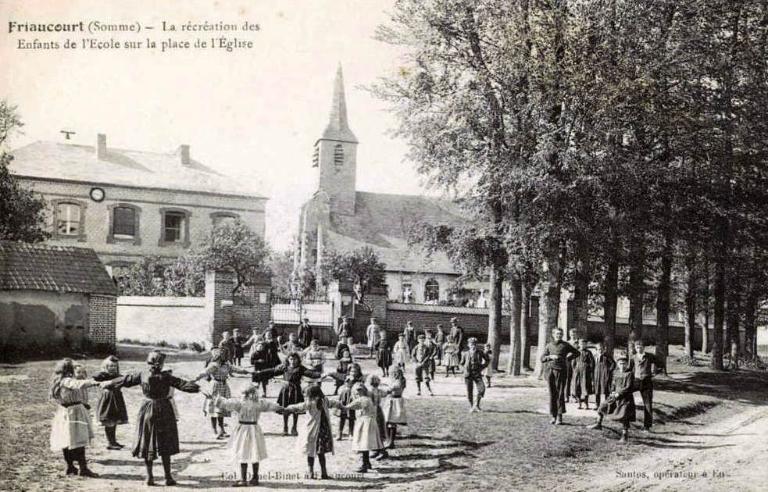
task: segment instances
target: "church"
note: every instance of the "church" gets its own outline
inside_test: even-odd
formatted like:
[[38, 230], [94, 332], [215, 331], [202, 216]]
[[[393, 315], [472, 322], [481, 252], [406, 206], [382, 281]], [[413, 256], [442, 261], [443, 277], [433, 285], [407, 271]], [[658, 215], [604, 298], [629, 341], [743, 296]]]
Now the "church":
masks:
[[416, 223], [445, 224], [457, 224], [464, 221], [457, 206], [448, 200], [423, 196], [366, 192], [356, 190], [358, 139], [349, 126], [342, 70], [339, 65], [334, 82], [332, 102], [327, 126], [315, 143], [312, 165], [316, 174], [316, 192], [301, 208], [297, 249], [294, 268], [315, 270], [318, 274], [317, 283], [322, 283], [317, 266], [325, 251], [345, 252], [367, 246], [373, 249], [386, 267], [385, 281], [388, 287], [388, 296], [391, 301], [436, 304], [448, 302], [455, 291], [461, 274], [442, 252], [429, 256], [408, 244], [409, 229]]

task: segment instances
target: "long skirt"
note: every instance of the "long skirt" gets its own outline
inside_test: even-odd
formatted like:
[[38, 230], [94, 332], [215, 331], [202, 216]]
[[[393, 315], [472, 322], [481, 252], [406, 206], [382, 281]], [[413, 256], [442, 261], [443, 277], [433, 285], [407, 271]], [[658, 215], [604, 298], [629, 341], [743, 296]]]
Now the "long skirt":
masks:
[[257, 463], [267, 458], [267, 449], [263, 433], [258, 423], [252, 423], [246, 424], [242, 423], [238, 423], [234, 430], [228, 443], [228, 447], [232, 453], [234, 464], [251, 463]]
[[94, 436], [89, 412], [83, 404], [79, 404], [67, 407], [59, 406], [53, 418], [50, 439], [50, 447], [52, 451], [60, 451], [65, 448], [72, 449], [88, 446], [91, 440]]
[[288, 383], [281, 389], [277, 399], [277, 404], [284, 407], [290, 405], [303, 402], [304, 400], [300, 385], [292, 383]]
[[377, 406], [376, 421], [379, 428], [379, 434], [382, 442], [386, 440], [387, 436], [386, 423], [385, 417], [381, 406]]
[[214, 380], [211, 389], [211, 399], [206, 399], [205, 404], [206, 413], [211, 417], [228, 417], [232, 414], [230, 412], [214, 405], [215, 396], [220, 396], [223, 398], [231, 398], [231, 391], [227, 382], [225, 381]]
[[372, 416], [359, 416], [356, 421], [354, 431], [352, 438], [352, 446], [355, 451], [372, 451], [384, 448], [383, 440], [381, 439], [376, 418]]
[[386, 423], [402, 425], [407, 425], [407, 416], [403, 398], [399, 397], [388, 397], [384, 403], [384, 415]]
[[160, 456], [170, 456], [179, 453], [178, 431], [175, 414], [170, 400], [166, 398], [154, 400], [145, 399], [140, 408], [136, 424], [137, 428], [136, 437], [132, 453], [134, 457], [153, 460]]

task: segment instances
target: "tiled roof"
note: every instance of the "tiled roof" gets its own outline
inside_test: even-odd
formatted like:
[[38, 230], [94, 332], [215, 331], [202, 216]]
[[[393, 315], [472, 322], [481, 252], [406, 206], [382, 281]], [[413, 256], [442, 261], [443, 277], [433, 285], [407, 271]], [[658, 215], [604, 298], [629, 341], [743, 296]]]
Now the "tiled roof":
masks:
[[403, 195], [361, 192], [356, 192], [356, 210], [354, 216], [332, 213], [330, 218], [331, 226], [328, 232], [328, 243], [332, 249], [351, 250], [364, 246], [368, 246], [374, 249], [385, 264], [388, 271], [422, 272], [455, 274], [459, 273], [445, 254], [437, 253], [428, 257], [419, 247], [409, 246], [408, 242], [409, 230], [418, 223], [456, 225], [467, 221], [461, 215], [457, 205], [447, 200], [417, 195]]
[[117, 295], [117, 289], [112, 279], [94, 251], [88, 248], [68, 247], [43, 244], [30, 244], [7, 241], [0, 241], [0, 291], [17, 290], [38, 290], [65, 293], [79, 293]]
[[14, 158], [10, 166], [11, 172], [16, 175], [37, 178], [52, 178], [70, 181], [95, 182], [112, 185], [212, 193], [264, 198], [261, 194], [254, 191], [254, 184], [227, 177], [194, 160], [183, 166], [179, 153], [161, 153], [107, 148], [104, 159], [97, 159], [94, 146], [41, 141], [37, 141], [13, 151]]

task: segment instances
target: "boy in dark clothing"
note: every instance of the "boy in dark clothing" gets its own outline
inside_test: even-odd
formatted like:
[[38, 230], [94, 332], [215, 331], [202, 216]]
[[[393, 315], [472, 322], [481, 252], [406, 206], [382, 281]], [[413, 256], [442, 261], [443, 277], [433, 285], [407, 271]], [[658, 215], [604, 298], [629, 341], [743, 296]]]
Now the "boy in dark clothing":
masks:
[[234, 352], [233, 357], [234, 362], [239, 366], [242, 366], [242, 360], [244, 356], [244, 349], [243, 344], [247, 341], [246, 337], [242, 336], [239, 329], [234, 329], [233, 331], [232, 344]]
[[603, 398], [611, 394], [611, 385], [613, 373], [616, 367], [616, 362], [606, 351], [605, 345], [600, 341], [597, 345], [598, 355], [596, 359], [594, 375], [593, 380], [594, 390], [596, 397], [596, 406], [599, 407]]
[[417, 337], [418, 343], [412, 350], [411, 357], [415, 365], [415, 379], [417, 386], [417, 395], [421, 396], [421, 384], [423, 380], [431, 396], [434, 396], [430, 384], [430, 372], [432, 357], [432, 349], [426, 346], [425, 341], [425, 336], [422, 334]]
[[598, 407], [598, 422], [588, 427], [591, 429], [602, 429], [602, 421], [606, 415], [612, 420], [618, 421], [622, 423], [622, 432], [620, 442], [627, 442], [630, 423], [634, 421], [636, 417], [636, 411], [633, 394], [634, 390], [634, 381], [633, 370], [629, 365], [626, 355], [622, 353], [617, 360], [617, 369], [614, 373], [611, 385], [611, 392], [607, 399]]
[[638, 389], [642, 397], [644, 410], [643, 431], [646, 432], [650, 431], [653, 423], [652, 407], [653, 395], [653, 376], [657, 371], [657, 366], [655, 358], [652, 354], [646, 353], [642, 340], [634, 341], [635, 353], [630, 362], [630, 366], [633, 370], [636, 389]]
[[[470, 337], [467, 341], [468, 345], [468, 349], [462, 353], [460, 365], [463, 371], [468, 398], [470, 405], [470, 412], [481, 412], [480, 403], [485, 391], [485, 386], [483, 382], [483, 370], [487, 367], [489, 360], [484, 351], [480, 350], [476, 345], [476, 337]], [[475, 385], [477, 388], [476, 398], [473, 398], [473, 391]]]
[[588, 396], [594, 392], [593, 387], [593, 378], [595, 363], [594, 357], [587, 347], [587, 343], [585, 339], [578, 340], [579, 348], [579, 355], [575, 359], [571, 392], [578, 403], [578, 408], [582, 409], [582, 402], [589, 410]]
[[562, 340], [563, 336], [563, 331], [557, 328], [552, 331], [553, 340], [546, 345], [541, 359], [542, 363], [547, 363], [547, 379], [548, 383], [551, 420], [551, 424], [562, 425], [562, 414], [566, 413], [565, 402], [565, 395], [567, 390], [566, 381], [566, 368], [571, 358], [579, 355], [578, 351], [568, 343]]

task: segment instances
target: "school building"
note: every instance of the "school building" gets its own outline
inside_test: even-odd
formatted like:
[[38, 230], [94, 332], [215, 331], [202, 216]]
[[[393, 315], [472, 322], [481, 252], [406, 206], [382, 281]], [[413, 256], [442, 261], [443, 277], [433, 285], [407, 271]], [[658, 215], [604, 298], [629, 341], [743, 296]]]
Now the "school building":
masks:
[[229, 178], [195, 159], [189, 145], [181, 145], [173, 152], [163, 153], [113, 148], [108, 145], [106, 134], [98, 134], [93, 145], [79, 145], [66, 140], [60, 142], [38, 141], [16, 149], [9, 170], [25, 186], [44, 197], [48, 205], [47, 223], [51, 236], [47, 243], [52, 245], [85, 247], [92, 248], [114, 276], [143, 257], [152, 256], [171, 259], [184, 255], [192, 245], [203, 240], [215, 226], [223, 222], [240, 219], [259, 235], [264, 236], [266, 197], [254, 191], [249, 183]]

